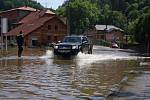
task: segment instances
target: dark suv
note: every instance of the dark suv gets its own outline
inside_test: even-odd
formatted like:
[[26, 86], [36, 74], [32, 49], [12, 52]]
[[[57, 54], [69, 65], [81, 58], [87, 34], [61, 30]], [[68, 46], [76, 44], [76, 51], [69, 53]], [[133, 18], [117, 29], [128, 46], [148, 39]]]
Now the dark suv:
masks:
[[80, 52], [85, 53], [92, 54], [93, 45], [92, 44], [88, 39], [86, 36], [78, 36], [74, 35], [76, 36], [66, 36], [63, 40], [62, 42], [55, 44], [54, 44], [53, 48], [54, 46], [54, 55], [69, 56], [76, 55]]

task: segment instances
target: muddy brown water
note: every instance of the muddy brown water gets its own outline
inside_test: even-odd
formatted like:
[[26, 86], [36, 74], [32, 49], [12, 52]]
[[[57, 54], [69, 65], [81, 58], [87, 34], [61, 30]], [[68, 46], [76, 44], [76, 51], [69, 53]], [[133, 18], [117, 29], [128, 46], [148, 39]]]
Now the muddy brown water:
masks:
[[124, 51], [117, 49], [113, 49], [96, 46], [94, 46], [93, 55], [79, 53], [76, 57], [67, 59], [57, 57], [53, 56], [52, 50], [44, 49], [25, 49], [22, 57], [20, 60], [16, 55], [16, 50], [10, 50], [8, 56], [0, 58], [0, 99], [11, 99], [17, 100], [15, 99], [36, 100], [85, 100], [89, 97], [95, 95], [105, 95], [110, 87], [115, 84], [119, 83], [125, 74], [126, 71], [134, 70], [136, 69], [140, 70], [140, 64], [143, 58], [135, 56], [130, 56], [135, 53]]

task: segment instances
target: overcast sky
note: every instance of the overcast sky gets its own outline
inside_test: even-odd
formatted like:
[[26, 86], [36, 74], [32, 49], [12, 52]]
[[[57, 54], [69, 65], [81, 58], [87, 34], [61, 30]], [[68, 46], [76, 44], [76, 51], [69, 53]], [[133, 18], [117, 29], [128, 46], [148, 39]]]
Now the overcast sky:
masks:
[[44, 6], [44, 7], [56, 9], [58, 8], [58, 6], [62, 5], [65, 0], [34, 0], [36, 1], [40, 3], [42, 3], [40, 4]]

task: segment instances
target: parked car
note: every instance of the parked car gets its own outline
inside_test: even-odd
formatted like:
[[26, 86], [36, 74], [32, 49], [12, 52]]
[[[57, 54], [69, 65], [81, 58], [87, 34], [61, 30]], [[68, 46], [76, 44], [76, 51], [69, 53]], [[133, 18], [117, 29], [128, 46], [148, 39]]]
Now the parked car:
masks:
[[112, 43], [111, 46], [113, 48], [118, 48], [119, 47], [117, 43]]
[[54, 50], [54, 55], [69, 56], [76, 55], [80, 52], [85, 53], [92, 54], [92, 51], [93, 47], [92, 42], [91, 44], [86, 36], [81, 36], [73, 35], [71, 36], [67, 36], [62, 40], [64, 41], [54, 44], [53, 48], [54, 48], [53, 52]]

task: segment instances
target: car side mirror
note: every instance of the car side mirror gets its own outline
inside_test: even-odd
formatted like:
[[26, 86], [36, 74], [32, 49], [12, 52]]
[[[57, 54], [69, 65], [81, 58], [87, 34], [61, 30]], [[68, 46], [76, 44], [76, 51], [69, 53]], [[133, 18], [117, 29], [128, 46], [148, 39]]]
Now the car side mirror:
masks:
[[50, 43], [49, 45], [50, 47], [54, 47], [55, 43]]
[[84, 44], [89, 43], [86, 41], [81, 42]]

